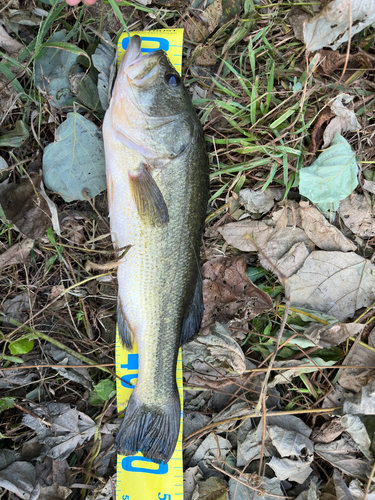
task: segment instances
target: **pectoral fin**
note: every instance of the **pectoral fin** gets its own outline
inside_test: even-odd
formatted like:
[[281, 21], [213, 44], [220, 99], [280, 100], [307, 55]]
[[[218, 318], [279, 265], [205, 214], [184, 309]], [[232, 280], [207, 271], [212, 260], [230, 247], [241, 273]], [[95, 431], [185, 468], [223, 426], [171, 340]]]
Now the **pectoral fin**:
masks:
[[168, 209], [162, 194], [154, 179], [145, 165], [142, 162], [135, 173], [129, 173], [130, 185], [133, 199], [137, 208], [138, 213], [143, 223], [153, 226], [161, 226], [167, 224], [169, 221]]

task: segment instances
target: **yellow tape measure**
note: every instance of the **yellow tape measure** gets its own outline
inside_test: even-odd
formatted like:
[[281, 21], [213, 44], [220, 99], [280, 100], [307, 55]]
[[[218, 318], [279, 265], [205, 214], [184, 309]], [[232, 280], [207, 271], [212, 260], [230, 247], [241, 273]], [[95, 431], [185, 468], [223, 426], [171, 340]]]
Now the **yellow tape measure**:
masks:
[[[182, 449], [183, 404], [182, 357], [180, 349], [178, 358], [176, 376], [181, 405], [181, 419], [179, 436], [175, 451], [171, 459], [168, 463], [157, 464], [139, 454], [126, 457], [118, 455], [117, 472], [116, 500], [183, 500], [183, 472]], [[137, 346], [135, 345], [132, 352], [127, 351], [121, 344], [117, 330], [116, 339], [116, 373], [122, 379], [117, 379], [117, 399], [119, 412], [125, 409], [138, 377], [138, 355]], [[131, 36], [138, 34], [142, 39], [142, 53], [148, 53], [162, 48], [181, 75], [183, 29], [172, 29], [135, 32], [131, 32]], [[124, 32], [119, 39], [117, 48], [118, 66], [129, 44], [129, 37]]]

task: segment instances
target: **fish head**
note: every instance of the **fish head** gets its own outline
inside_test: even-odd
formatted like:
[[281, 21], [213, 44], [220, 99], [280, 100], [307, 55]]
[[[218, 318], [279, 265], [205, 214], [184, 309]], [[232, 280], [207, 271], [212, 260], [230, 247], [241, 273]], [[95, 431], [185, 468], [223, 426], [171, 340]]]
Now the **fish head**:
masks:
[[113, 94], [114, 101], [121, 99], [123, 108], [129, 106], [133, 107], [146, 116], [159, 117], [165, 117], [182, 113], [191, 107], [191, 101], [179, 74], [171, 63], [163, 50], [158, 50], [145, 54], [141, 54], [141, 38], [135, 34], [131, 39], [127, 50], [120, 66]]

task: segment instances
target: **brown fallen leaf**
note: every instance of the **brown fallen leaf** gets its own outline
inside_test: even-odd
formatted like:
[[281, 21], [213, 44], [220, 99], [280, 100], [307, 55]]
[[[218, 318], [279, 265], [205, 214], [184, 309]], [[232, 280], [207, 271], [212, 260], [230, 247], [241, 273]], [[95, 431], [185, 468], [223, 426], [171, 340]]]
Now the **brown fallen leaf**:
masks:
[[250, 281], [245, 272], [246, 266], [245, 260], [241, 257], [228, 258], [224, 257], [217, 257], [205, 263], [202, 268], [203, 286], [204, 314], [202, 322], [202, 328], [206, 328], [215, 322], [225, 323], [237, 317], [252, 319], [260, 313], [272, 308], [272, 301], [268, 294], [264, 292], [257, 287]]
[[0, 255], [0, 271], [6, 267], [19, 264], [21, 263], [25, 263], [33, 247], [34, 243], [33, 239], [25, 239], [24, 241], [18, 244], [14, 245]]
[[375, 234], [375, 221], [372, 208], [370, 206], [365, 196], [358, 194], [354, 192], [349, 196], [340, 202], [339, 209], [339, 213], [340, 217], [346, 226], [355, 234], [362, 238], [372, 238]]
[[[354, 344], [345, 359], [344, 365], [359, 366], [359, 368], [350, 368], [339, 371], [338, 381], [341, 387], [352, 392], [357, 393], [361, 390], [362, 387], [369, 383], [370, 380], [374, 378], [375, 370], [367, 367], [375, 366], [375, 355], [374, 351], [369, 349], [362, 345], [358, 344]], [[369, 336], [368, 341], [369, 346], [373, 348], [375, 347], [375, 332], [372, 331]]]
[[[321, 54], [321, 62], [317, 69], [317, 73], [328, 75], [330, 75], [337, 69], [345, 64], [347, 58], [347, 54], [341, 54], [336, 50], [321, 50], [316, 53]], [[351, 69], [372, 69], [372, 62], [368, 55], [362, 52], [359, 52], [355, 54], [350, 54], [347, 65], [346, 70]]]
[[341, 425], [339, 418], [334, 418], [330, 421], [326, 422], [319, 428], [314, 429], [311, 436], [311, 440], [315, 443], [329, 443], [333, 441], [345, 431]]
[[372, 192], [370, 193], [375, 194], [375, 182], [365, 179], [364, 178], [362, 188], [367, 191]]
[[[218, 322], [210, 328], [208, 335], [200, 335], [194, 340], [184, 345], [183, 354], [183, 362], [185, 366], [190, 364], [199, 372], [204, 373], [207, 380], [213, 379], [215, 381], [220, 373], [225, 373], [228, 371], [232, 374], [237, 374], [242, 375], [246, 369], [246, 364], [245, 357], [240, 345], [233, 339], [224, 326]], [[213, 366], [217, 370], [212, 370]], [[189, 378], [188, 374], [185, 378]]]
[[[335, 0], [327, 3], [317, 15], [303, 23], [303, 35], [307, 52], [315, 52], [323, 48], [337, 49], [351, 37], [363, 30], [374, 22], [375, 17], [372, 0]], [[349, 9], [351, 9], [351, 16], [346, 15]]]
[[321, 213], [307, 202], [302, 202], [298, 204], [290, 200], [278, 204], [271, 218], [260, 220], [252, 220], [248, 219], [228, 224], [218, 228], [218, 232], [222, 234], [227, 243], [240, 250], [248, 252], [262, 250], [259, 254], [260, 263], [266, 269], [274, 272], [276, 268], [288, 277], [296, 273], [303, 265], [307, 257], [317, 246], [323, 250], [338, 250], [343, 252], [354, 251], [357, 247], [336, 228], [328, 222]]
[[341, 321], [353, 316], [356, 310], [370, 306], [375, 300], [375, 266], [369, 261], [353, 252], [325, 251], [314, 251], [307, 258], [302, 267], [296, 274], [289, 278], [289, 282], [291, 293], [291, 304], [296, 306], [329, 314]]
[[346, 104], [350, 103], [354, 97], [343, 93], [331, 100], [329, 104], [335, 116], [330, 122], [326, 128], [323, 135], [323, 149], [327, 148], [331, 143], [337, 131], [340, 134], [347, 131], [358, 131], [361, 127], [353, 110], [347, 107]]
[[5, 30], [0, 21], [0, 47], [1, 47], [10, 54], [18, 52], [24, 48], [22, 44], [16, 40], [11, 37]]
[[288, 18], [289, 23], [292, 27], [296, 38], [301, 41], [304, 41], [303, 26], [304, 22], [308, 20], [312, 19], [312, 16], [305, 11], [300, 7], [293, 7], [290, 11]]
[[212, 4], [207, 7], [204, 11], [200, 13], [199, 18], [195, 17], [187, 17], [184, 22], [184, 27], [187, 39], [193, 42], [198, 43], [202, 42], [206, 38], [215, 30], [222, 16], [222, 5], [221, 0], [215, 0]]
[[216, 47], [208, 45], [205, 49], [201, 54], [201, 55], [197, 57], [196, 62], [197, 65], [204, 66], [215, 66], [218, 60], [218, 57], [216, 57], [217, 52]]
[[308, 236], [320, 249], [325, 250], [334, 251], [338, 250], [346, 252], [356, 250], [356, 245], [343, 235], [339, 229], [329, 223], [322, 213], [315, 208], [311, 206], [310, 207], [308, 202], [300, 202], [300, 211], [302, 223], [302, 227]]
[[228, 488], [226, 483], [222, 479], [213, 476], [204, 481], [199, 481], [195, 491], [199, 496], [194, 498], [198, 498], [202, 500], [209, 500], [214, 498], [218, 500], [223, 500], [227, 498], [227, 494]]
[[8, 220], [12, 222], [21, 232], [30, 238], [35, 239], [45, 235], [47, 228], [51, 226], [50, 211], [47, 203], [43, 196], [39, 195], [38, 190], [41, 184], [41, 177], [37, 174], [31, 174], [32, 183], [28, 177], [22, 177], [18, 183], [4, 184], [0, 186], [0, 204]]
[[3, 313], [6, 315], [6, 320], [9, 321], [9, 317], [21, 323], [27, 320], [29, 316], [31, 298], [28, 293], [23, 293], [11, 299], [7, 299], [3, 304], [1, 308]]
[[338, 345], [341, 343], [346, 341], [349, 337], [353, 337], [362, 332], [365, 326], [364, 324], [354, 323], [336, 323], [329, 325], [323, 325], [319, 323], [312, 323], [304, 332], [304, 336], [311, 340], [313, 342], [320, 348], [327, 348]]
[[319, 115], [315, 123], [311, 132], [311, 140], [308, 151], [313, 154], [319, 149], [320, 149], [323, 143], [323, 137], [324, 131], [328, 123], [334, 116], [334, 114], [330, 108], [326, 107], [322, 111]]

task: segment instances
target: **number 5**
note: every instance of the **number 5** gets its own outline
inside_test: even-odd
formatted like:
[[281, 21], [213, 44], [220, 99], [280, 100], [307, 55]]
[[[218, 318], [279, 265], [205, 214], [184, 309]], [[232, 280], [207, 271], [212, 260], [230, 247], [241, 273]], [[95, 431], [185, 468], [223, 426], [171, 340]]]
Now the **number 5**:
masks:
[[158, 499], [161, 500], [171, 500], [171, 495], [169, 494], [164, 494], [163, 497], [161, 497], [161, 493], [158, 493]]

